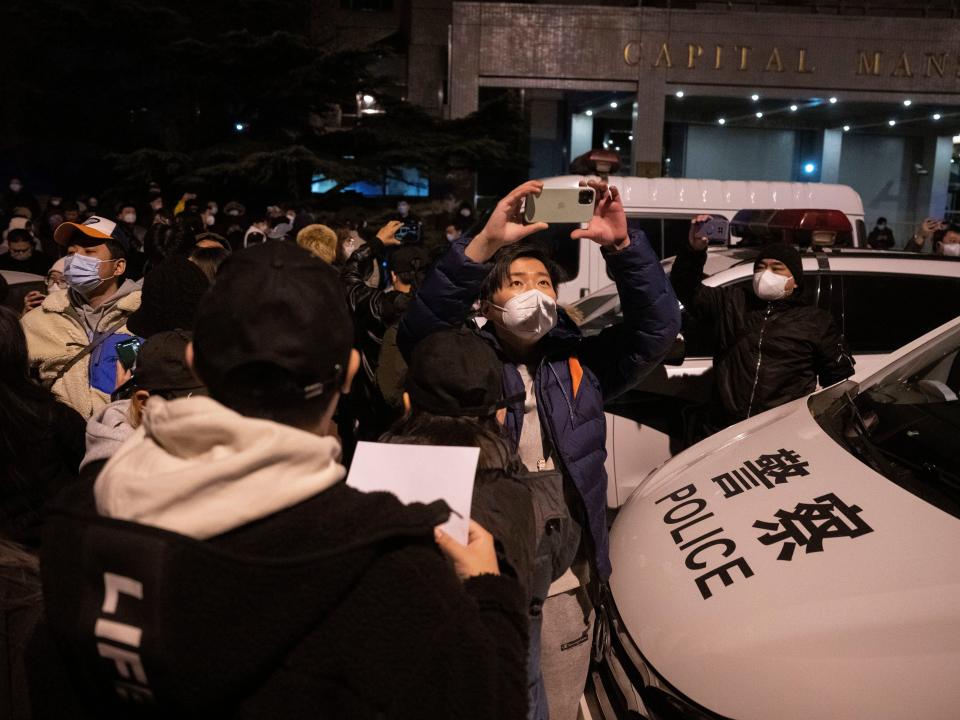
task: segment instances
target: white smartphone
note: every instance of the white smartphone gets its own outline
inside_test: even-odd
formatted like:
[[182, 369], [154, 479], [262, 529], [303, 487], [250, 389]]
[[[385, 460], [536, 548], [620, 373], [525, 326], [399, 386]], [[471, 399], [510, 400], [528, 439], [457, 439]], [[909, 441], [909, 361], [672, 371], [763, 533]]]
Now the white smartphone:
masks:
[[579, 187], [575, 188], [544, 188], [539, 196], [529, 195], [525, 198], [524, 219], [527, 224], [540, 222], [553, 223], [588, 223], [593, 216], [595, 200], [595, 189], [588, 187]]

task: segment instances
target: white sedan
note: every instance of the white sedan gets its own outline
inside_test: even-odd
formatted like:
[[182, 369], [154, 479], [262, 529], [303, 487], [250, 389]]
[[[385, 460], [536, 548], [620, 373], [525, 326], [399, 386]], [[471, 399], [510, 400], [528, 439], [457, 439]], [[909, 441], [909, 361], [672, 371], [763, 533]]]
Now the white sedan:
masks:
[[702, 718], [805, 720], [810, 718], [953, 719], [960, 713], [960, 479], [960, 322], [958, 318], [900, 350], [882, 369], [860, 382], [850, 380], [732, 426], [679, 454], [649, 476], [622, 508], [611, 530], [611, 644], [593, 676], [590, 704], [601, 717]]

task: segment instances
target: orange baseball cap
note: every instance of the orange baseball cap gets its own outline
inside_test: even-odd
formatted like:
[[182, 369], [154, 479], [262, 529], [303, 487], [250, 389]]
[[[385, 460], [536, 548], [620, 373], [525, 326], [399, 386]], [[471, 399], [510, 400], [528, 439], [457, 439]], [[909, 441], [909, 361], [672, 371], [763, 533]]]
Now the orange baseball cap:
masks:
[[[89, 246], [102, 244], [105, 240], [114, 239], [125, 244], [125, 238], [118, 236], [116, 223], [100, 216], [92, 215], [81, 223], [65, 222], [59, 225], [54, 232], [54, 241], [60, 245], [68, 245], [72, 242], [82, 245]], [[77, 237], [78, 232], [81, 236]]]

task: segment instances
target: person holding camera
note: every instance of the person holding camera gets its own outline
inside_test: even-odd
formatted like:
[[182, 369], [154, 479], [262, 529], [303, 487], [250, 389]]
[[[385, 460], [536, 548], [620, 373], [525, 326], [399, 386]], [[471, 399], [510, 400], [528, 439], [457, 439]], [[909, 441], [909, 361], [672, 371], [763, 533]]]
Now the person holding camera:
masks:
[[23, 316], [22, 322], [29, 346], [31, 366], [36, 369], [42, 382], [60, 399], [87, 418], [106, 405], [116, 384], [116, 344], [132, 334], [126, 327], [127, 320], [140, 306], [141, 290], [134, 282], [125, 279], [126, 259], [129, 249], [126, 237], [111, 220], [93, 215], [80, 224], [66, 221], [57, 228], [54, 237], [58, 244], [68, 249], [63, 275], [69, 290], [52, 292], [44, 298], [40, 305]]
[[[387, 404], [378, 382], [378, 369], [386, 351], [393, 376], [404, 374], [406, 367], [396, 348], [396, 342], [385, 343], [388, 332], [395, 339], [396, 327], [430, 266], [428, 253], [419, 246], [402, 246], [396, 234], [405, 227], [399, 220], [392, 220], [381, 228], [376, 236], [353, 252], [343, 265], [340, 275], [346, 291], [347, 302], [355, 323], [358, 349], [361, 355], [361, 370], [351, 393], [340, 408], [356, 425], [356, 440], [377, 440], [401, 414], [400, 408]], [[387, 291], [366, 284], [377, 266], [377, 258], [385, 254], [391, 289]], [[352, 455], [348, 430], [343, 439], [347, 456]]]
[[485, 323], [472, 328], [495, 349], [503, 364], [503, 395], [509, 399], [505, 421], [506, 438], [531, 473], [561, 473], [567, 515], [580, 525], [577, 532], [549, 534], [538, 549], [533, 594], [547, 599], [541, 605], [531, 606], [530, 671], [542, 671], [545, 696], [537, 679], [528, 675], [531, 691], [531, 718], [574, 719], [589, 667], [594, 611], [611, 572], [606, 514], [606, 426], [603, 403], [633, 387], [660, 361], [675, 339], [679, 326], [679, 306], [654, 252], [642, 232], [630, 233], [618, 190], [598, 180], [590, 183], [597, 196], [589, 225], [570, 234], [573, 240], [587, 239], [598, 244], [619, 290], [625, 321], [587, 339], [556, 301], [561, 272], [544, 251], [522, 241], [548, 226], [543, 222], [524, 225], [520, 214], [524, 198], [542, 193], [543, 183], [532, 181], [520, 185], [499, 202], [479, 235], [455, 241], [424, 282], [401, 321], [398, 336], [399, 347], [409, 359], [415, 345], [437, 331], [467, 324], [477, 300]]
[[949, 257], [960, 257], [960, 226], [933, 218], [926, 218], [904, 247], [905, 251], [920, 253], [924, 251], [929, 242], [931, 254]]
[[699, 327], [712, 329], [714, 383], [710, 405], [690, 417], [686, 441], [691, 444], [725, 427], [808, 394], [819, 384], [826, 387], [853, 375], [854, 361], [830, 312], [807, 304], [802, 296], [803, 272], [801, 256], [795, 247], [782, 243], [773, 243], [761, 249], [755, 261], [752, 288], [738, 286], [713, 288], [701, 283], [709, 241], [700, 231], [712, 216], [700, 215], [692, 220], [687, 247], [680, 247], [669, 278], [690, 319], [703, 321]]

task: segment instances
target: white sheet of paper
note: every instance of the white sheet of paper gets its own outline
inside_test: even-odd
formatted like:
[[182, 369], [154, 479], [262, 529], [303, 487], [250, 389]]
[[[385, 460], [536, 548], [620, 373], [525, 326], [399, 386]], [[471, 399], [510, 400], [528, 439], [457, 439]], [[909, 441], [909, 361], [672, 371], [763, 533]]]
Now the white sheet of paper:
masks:
[[427, 503], [442, 499], [455, 511], [441, 528], [464, 545], [467, 541], [472, 495], [480, 448], [470, 447], [409, 445], [387, 443], [359, 442], [347, 478], [347, 484], [363, 492], [386, 491], [393, 493], [404, 503], [420, 502]]

